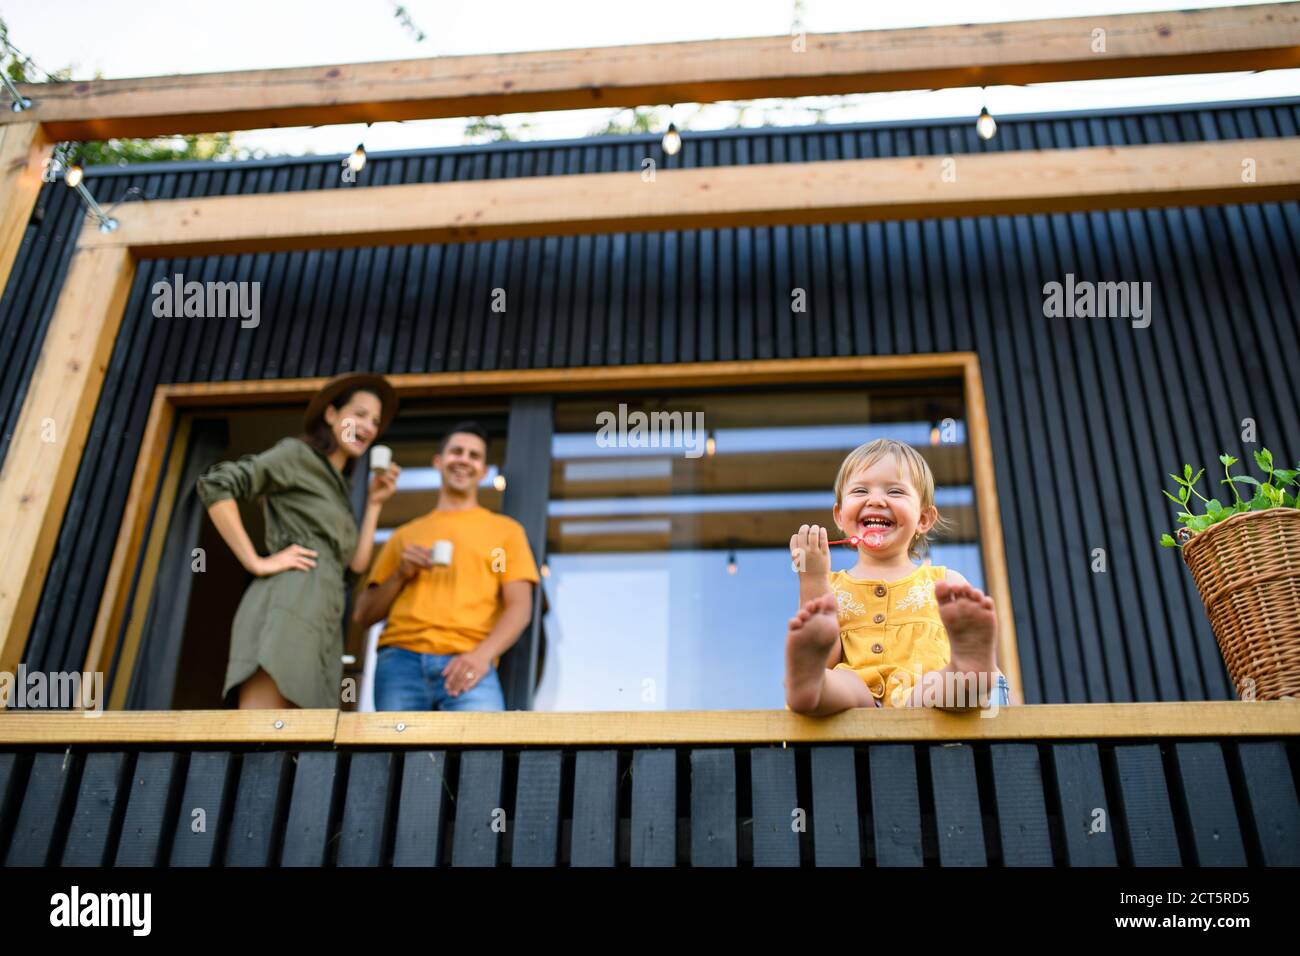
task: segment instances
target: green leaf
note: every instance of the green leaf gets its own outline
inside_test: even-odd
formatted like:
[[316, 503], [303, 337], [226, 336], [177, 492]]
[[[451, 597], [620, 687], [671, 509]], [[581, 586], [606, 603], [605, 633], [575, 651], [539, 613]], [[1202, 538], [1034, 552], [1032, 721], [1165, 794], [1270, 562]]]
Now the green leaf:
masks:
[[1191, 487], [1185, 484], [1180, 490], [1180, 502], [1185, 504], [1189, 501], [1191, 494]]
[[1224, 483], [1230, 481], [1235, 482], [1239, 482], [1258, 487], [1261, 483], [1256, 479], [1250, 476], [1244, 475], [1239, 476], [1234, 476], [1230, 479], [1225, 479]]
[[1191, 478], [1189, 482], [1189, 486], [1194, 486], [1204, 474], [1204, 469], [1202, 468]]
[[1207, 502], [1206, 508], [1208, 513], [1216, 516], [1224, 511], [1223, 505], [1216, 499], [1212, 499]]
[[1295, 482], [1297, 475], [1300, 474], [1300, 470], [1284, 469], [1276, 469], [1273, 474], [1274, 480], [1282, 485], [1289, 485]]
[[1168, 498], [1176, 504], [1181, 505], [1183, 504], [1183, 500], [1171, 494], [1167, 491], [1162, 490], [1162, 494], [1165, 494], [1167, 498]]
[[1169, 547], [1177, 547], [1177, 544], [1173, 537], [1167, 533], [1166, 533], [1161, 536], [1160, 542], [1161, 546], [1168, 548]]
[[1272, 456], [1267, 448], [1254, 452], [1254, 457], [1257, 464], [1262, 470], [1267, 472], [1272, 470]]
[[1184, 469], [1184, 478], [1190, 481], [1192, 476], [1192, 468], [1189, 464], [1185, 464]]
[[1227, 454], [1223, 454], [1218, 458], [1225, 467], [1230, 467], [1238, 462], [1238, 459]]
[[1176, 474], [1170, 473], [1169, 477], [1170, 477], [1176, 482], [1180, 485], [1186, 485], [1187, 483], [1183, 478]]
[[1266, 510], [1271, 507], [1272, 503], [1266, 495], [1261, 494], [1255, 497], [1250, 503], [1250, 511], [1257, 511]]

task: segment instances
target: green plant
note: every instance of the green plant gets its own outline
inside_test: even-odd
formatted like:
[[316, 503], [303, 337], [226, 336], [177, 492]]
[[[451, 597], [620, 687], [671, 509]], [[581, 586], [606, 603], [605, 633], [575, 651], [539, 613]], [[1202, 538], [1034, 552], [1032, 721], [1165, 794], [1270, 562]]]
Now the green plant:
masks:
[[[1272, 456], [1268, 449], [1254, 452], [1255, 462], [1267, 478], [1262, 482], [1248, 475], [1231, 476], [1230, 469], [1239, 459], [1226, 454], [1219, 456], [1226, 476], [1218, 483], [1229, 485], [1235, 500], [1226, 505], [1215, 498], [1207, 498], [1195, 489], [1204, 472], [1204, 468], [1193, 474], [1192, 466], [1185, 464], [1183, 476], [1171, 473], [1170, 477], [1179, 485], [1178, 495], [1161, 492], [1182, 509], [1177, 514], [1177, 520], [1185, 526], [1178, 533], [1178, 539], [1165, 532], [1159, 541], [1163, 547], [1182, 547], [1191, 536], [1237, 514], [1282, 507], [1300, 507], [1300, 464], [1294, 469], [1275, 469]], [[1254, 487], [1254, 495], [1248, 500], [1242, 498], [1237, 485]], [[1204, 504], [1204, 510], [1199, 514], [1192, 512], [1195, 505], [1193, 496]], [[1286, 486], [1296, 486], [1296, 493], [1287, 493]]]

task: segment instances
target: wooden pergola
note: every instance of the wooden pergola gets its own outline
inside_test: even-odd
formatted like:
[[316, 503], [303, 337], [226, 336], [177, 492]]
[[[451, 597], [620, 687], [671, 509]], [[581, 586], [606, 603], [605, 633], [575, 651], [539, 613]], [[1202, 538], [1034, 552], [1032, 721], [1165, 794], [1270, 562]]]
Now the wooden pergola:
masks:
[[[961, 155], [956, 180], [943, 176], [939, 157], [660, 171], [652, 183], [627, 173], [150, 202], [122, 207], [114, 233], [84, 226], [0, 473], [0, 507], [9, 529], [0, 567], [0, 670], [12, 670], [22, 655], [138, 262], [152, 258], [599, 233], [932, 218], [1291, 200], [1300, 198], [1300, 138]], [[809, 36], [803, 53], [784, 37], [340, 65], [311, 68], [26, 86], [34, 107], [23, 113], [0, 112], [0, 278], [7, 278], [42, 182], [42, 169], [56, 141], [614, 106], [1300, 67], [1300, 2], [1247, 7]]]

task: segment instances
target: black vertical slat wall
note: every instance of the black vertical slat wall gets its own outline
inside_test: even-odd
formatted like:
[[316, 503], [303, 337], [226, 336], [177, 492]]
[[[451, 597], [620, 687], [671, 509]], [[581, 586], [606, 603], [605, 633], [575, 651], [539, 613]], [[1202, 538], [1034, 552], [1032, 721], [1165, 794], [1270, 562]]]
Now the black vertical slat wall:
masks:
[[1276, 739], [1140, 739], [830, 745], [681, 746], [673, 748], [453, 749], [447, 751], [330, 749], [165, 752], [151, 749], [22, 748], [0, 755], [0, 866], [191, 866], [836, 867], [1147, 867], [1300, 866], [1300, 802], [1296, 787], [1297, 737]]
[[[158, 383], [323, 375], [357, 367], [394, 373], [975, 350], [981, 358], [1026, 699], [1035, 702], [1223, 699], [1232, 692], [1197, 595], [1177, 556], [1155, 545], [1173, 517], [1160, 493], [1162, 476], [1185, 462], [1212, 466], [1224, 449], [1249, 460], [1240, 435], [1243, 418], [1255, 420], [1259, 441], [1290, 461], [1300, 455], [1298, 363], [1300, 203], [501, 241], [456, 245], [303, 252], [143, 262], [135, 282], [27, 648], [27, 664], [46, 671], [81, 668], [153, 390]], [[980, 143], [969, 120], [697, 134], [676, 157], [664, 158], [654, 137], [605, 138], [569, 143], [509, 144], [372, 157], [358, 186], [341, 185], [335, 159], [199, 164], [92, 173], [89, 185], [108, 204], [138, 186], [144, 200], [640, 169], [646, 155], [664, 167], [776, 163], [883, 156], [957, 156], [968, 152], [1295, 136], [1300, 125], [1300, 99], [1002, 119], [994, 142]], [[0, 306], [1, 455], [5, 452], [82, 215], [65, 187], [44, 190]], [[245, 331], [237, 321], [155, 319], [148, 304], [152, 283], [178, 272], [190, 279], [253, 280], [262, 284], [261, 325]], [[1151, 327], [1133, 330], [1124, 319], [1044, 318], [1042, 286], [1070, 274], [1098, 281], [1151, 281], [1155, 307]], [[795, 288], [806, 291], [808, 312], [790, 310]], [[506, 313], [489, 308], [497, 288], [506, 290]], [[1105, 550], [1105, 573], [1093, 571], [1095, 549]]]

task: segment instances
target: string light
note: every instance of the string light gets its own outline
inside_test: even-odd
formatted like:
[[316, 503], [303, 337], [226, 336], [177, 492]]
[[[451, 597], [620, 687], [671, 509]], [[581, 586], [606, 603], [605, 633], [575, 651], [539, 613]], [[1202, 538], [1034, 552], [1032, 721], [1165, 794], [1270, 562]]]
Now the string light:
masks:
[[[363, 141], [357, 145], [356, 149], [349, 155], [345, 161], [347, 167], [354, 176], [363, 170], [367, 161], [367, 155]], [[367, 132], [371, 127], [373, 122], [367, 122], [366, 126]]]
[[729, 554], [727, 566], [727, 573], [730, 575], [735, 575], [738, 570], [737, 556], [735, 551], [733, 549]]
[[550, 574], [549, 567], [547, 563], [543, 563], [540, 569], [540, 573], [543, 578], [549, 578]]
[[507, 483], [504, 474], [497, 474], [493, 480], [493, 487], [498, 491], [504, 491]]
[[11, 111], [16, 113], [25, 111], [33, 105], [32, 101], [21, 94], [6, 72], [0, 69], [0, 77], [8, 93], [12, 100], [11, 107]]
[[680, 151], [682, 144], [682, 140], [675, 123], [670, 122], [668, 127], [662, 139], [662, 147], [665, 154], [670, 156], [675, 155]]
[[987, 141], [992, 139], [996, 133], [997, 128], [997, 124], [995, 120], [989, 112], [986, 105], [982, 107], [976, 122], [976, 130], [981, 139]]
[[90, 212], [96, 218], [100, 232], [112, 232], [119, 226], [118, 221], [110, 216], [104, 211], [84, 184], [84, 168], [75, 160], [68, 165], [64, 175], [64, 180], [67, 186], [76, 190], [86, 204]]
[[355, 173], [360, 173], [365, 167], [365, 143], [357, 143], [355, 150], [352, 150], [352, 155], [347, 157], [347, 168], [352, 170]]
[[705, 446], [705, 452], [707, 456], [711, 457], [715, 455], [716, 451], [716, 440], [713, 432], [711, 429], [707, 435]]

